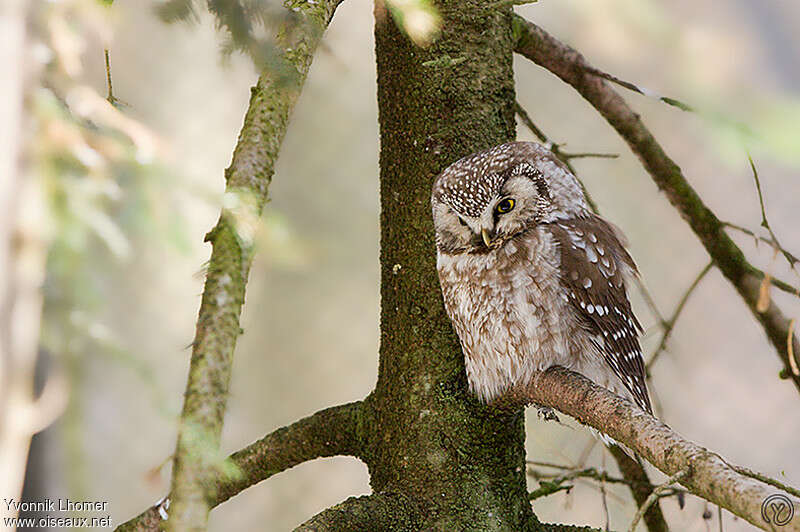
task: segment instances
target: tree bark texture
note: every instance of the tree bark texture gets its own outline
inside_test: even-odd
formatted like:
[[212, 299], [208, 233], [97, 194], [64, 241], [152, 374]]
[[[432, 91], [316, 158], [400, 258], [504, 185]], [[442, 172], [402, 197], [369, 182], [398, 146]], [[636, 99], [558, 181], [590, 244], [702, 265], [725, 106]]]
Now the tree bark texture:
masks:
[[429, 49], [417, 48], [398, 28], [385, 6], [378, 1], [375, 12], [380, 135], [381, 251], [381, 341], [378, 386], [365, 403], [364, 414], [372, 433], [364, 453], [374, 492], [399, 492], [415, 500], [424, 519], [422, 530], [534, 530], [538, 527], [526, 495], [524, 425], [522, 411], [502, 415], [487, 409], [466, 393], [463, 355], [443, 307], [436, 271], [430, 196], [433, 179], [445, 166], [465, 155], [515, 138], [511, 11], [480, 0], [444, 0], [436, 4], [442, 19], [440, 36]]

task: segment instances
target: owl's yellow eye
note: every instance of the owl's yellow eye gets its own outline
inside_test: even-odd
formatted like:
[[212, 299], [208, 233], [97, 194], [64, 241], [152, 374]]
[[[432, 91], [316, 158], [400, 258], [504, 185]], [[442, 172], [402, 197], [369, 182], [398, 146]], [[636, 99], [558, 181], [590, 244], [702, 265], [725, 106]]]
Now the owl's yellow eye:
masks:
[[514, 209], [515, 204], [515, 200], [511, 198], [507, 198], [498, 203], [494, 210], [498, 214], [504, 214], [509, 212]]

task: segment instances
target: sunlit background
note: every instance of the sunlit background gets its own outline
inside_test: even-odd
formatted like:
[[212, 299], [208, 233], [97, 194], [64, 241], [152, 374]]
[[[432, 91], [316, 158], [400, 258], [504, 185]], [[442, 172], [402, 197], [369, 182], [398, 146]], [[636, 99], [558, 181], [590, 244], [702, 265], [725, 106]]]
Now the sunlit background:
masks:
[[[29, 169], [44, 179], [52, 222], [42, 333], [43, 365], [70, 378], [69, 404], [56, 424], [33, 440], [27, 495], [108, 501], [115, 525], [135, 515], [165, 495], [195, 324], [209, 246], [202, 239], [218, 217], [226, 169], [257, 73], [249, 56], [221, 54], [225, 37], [201, 6], [196, 22], [165, 23], [153, 12], [158, 1], [116, 0], [109, 9], [93, 1], [34, 2], [29, 58], [48, 85], [29, 87]], [[378, 133], [371, 1], [345, 0], [327, 33], [292, 118], [270, 192], [258, 254], [251, 273], [223, 437], [226, 454], [319, 408], [363, 398], [373, 388], [377, 370], [379, 298], [378, 237]], [[746, 156], [749, 150], [759, 171], [768, 220], [784, 247], [800, 255], [800, 3], [778, 0], [541, 0], [516, 10], [581, 51], [597, 68], [698, 107], [700, 114], [687, 113], [635, 93], [624, 94], [718, 217], [761, 233], [759, 201]], [[789, 381], [778, 380], [779, 360], [742, 300], [716, 270], [710, 272], [692, 295], [652, 373], [651, 385], [662, 419], [679, 432], [737, 462], [794, 485], [800, 484], [798, 392]], [[573, 162], [601, 210], [627, 233], [633, 255], [661, 313], [668, 318], [709, 257], [615, 132], [574, 91], [529, 61], [516, 58], [517, 98], [539, 127], [567, 151], [618, 153], [617, 159], [580, 159]], [[332, 458], [306, 463], [253, 487], [211, 512], [211, 530], [287, 530], [347, 496], [370, 493], [366, 466], [352, 458]], [[613, 460], [577, 422], [545, 423], [529, 412], [527, 449], [530, 459], [616, 470]], [[595, 481], [576, 481], [574, 489], [534, 501], [534, 510], [542, 521], [605, 526], [603, 495]], [[681, 510], [675, 497], [661, 501], [668, 521], [678, 531], [718, 530], [717, 509], [690, 495]], [[767, 246], [732, 231], [754, 264], [799, 286], [800, 278]], [[625, 486], [607, 485], [605, 497], [611, 529], [626, 529], [636, 509]], [[662, 335], [657, 320], [637, 289], [632, 290], [633, 303], [646, 330], [646, 353], [653, 353]], [[102, 111], [107, 88], [103, 48], [109, 48], [114, 93], [122, 115]], [[800, 299], [774, 290], [772, 294], [789, 316], [800, 318]], [[89, 132], [65, 113], [61, 99], [98, 126]], [[723, 511], [724, 530], [751, 530], [751, 526]], [[535, 138], [520, 124], [519, 139]]]

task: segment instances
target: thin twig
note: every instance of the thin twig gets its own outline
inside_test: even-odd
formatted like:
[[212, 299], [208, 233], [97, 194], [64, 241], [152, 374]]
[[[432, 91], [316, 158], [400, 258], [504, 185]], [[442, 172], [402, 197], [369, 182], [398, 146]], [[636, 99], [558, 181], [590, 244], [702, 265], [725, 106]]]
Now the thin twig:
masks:
[[640, 276], [635, 276], [635, 281], [642, 295], [652, 314], [656, 319], [660, 327], [664, 328], [667, 322], [657, 306], [654, 299]]
[[546, 481], [544, 482], [540, 482], [540, 487], [529, 493], [528, 499], [532, 501], [561, 491], [565, 491], [569, 492], [573, 486], [571, 485], [567, 485], [559, 484], [554, 481], [552, 482]]
[[569, 158], [564, 155], [559, 148], [559, 144], [552, 140], [535, 124], [530, 116], [518, 101], [515, 101], [515, 111], [517, 115], [523, 123], [539, 140], [546, 148], [553, 152], [556, 157], [564, 163], [573, 174], [577, 174], [574, 168], [569, 161]]
[[580, 469], [571, 468], [568, 466], [549, 465], [544, 467], [558, 467], [568, 472], [560, 474], [544, 473], [532, 468], [528, 468], [528, 474], [536, 480], [551, 480], [558, 483], [561, 483], [581, 478], [593, 479], [599, 482], [606, 482], [616, 484], [634, 485], [643, 484], [639, 482], [627, 480], [623, 478], [611, 476], [604, 470], [599, 470], [593, 467]]
[[781, 252], [789, 264], [792, 269], [796, 271], [795, 267], [798, 261], [796, 257], [787, 251], [779, 242], [767, 219], [762, 191], [760, 181], [757, 170], [754, 164], [752, 157], [748, 153], [748, 159], [756, 186], [757, 190], [762, 219], [760, 225], [768, 231], [775, 248]]
[[[540, 487], [529, 494], [531, 500], [549, 495], [558, 491], [571, 489], [572, 485], [563, 483], [578, 480], [596, 480], [601, 494], [609, 495], [604, 484], [619, 484], [629, 486], [639, 504], [643, 504], [653, 489], [652, 485], [643, 470], [638, 478], [624, 478], [612, 476], [605, 470], [600, 470], [594, 467], [584, 468], [575, 467], [569, 465], [535, 461], [526, 461], [529, 465], [560, 470], [562, 473], [546, 473], [529, 466], [527, 473], [540, 483]], [[651, 506], [644, 518], [650, 532], [660, 532], [669, 530], [660, 510], [654, 511], [657, 506]], [[678, 495], [682, 495], [687, 492], [680, 487], [669, 492], [662, 492], [660, 498]], [[622, 463], [619, 468], [625, 473]], [[612, 452], [615, 458], [618, 457]]]
[[794, 318], [790, 320], [787, 337], [787, 350], [791, 369], [792, 373], [796, 376], [800, 375], [800, 369], [797, 358], [797, 353], [794, 352], [792, 340], [793, 338], [793, 331], [796, 320]]
[[585, 466], [586, 462], [592, 451], [597, 444], [598, 443], [598, 439], [594, 437], [590, 437], [587, 442], [584, 448], [581, 452], [576, 463], [581, 467]]
[[[623, 477], [630, 482], [629, 487], [632, 496], [637, 506], [641, 506], [652, 492], [654, 488], [642, 463], [631, 457], [618, 446], [612, 446], [608, 450], [617, 463], [619, 470]], [[654, 504], [648, 509], [643, 518], [649, 532], [668, 532], [669, 529], [659, 504]]]
[[577, 171], [571, 163], [569, 157], [561, 151], [559, 145], [550, 139], [533, 121], [530, 116], [517, 100], [515, 103], [515, 112], [526, 127], [558, 158], [578, 180], [580, 184], [587, 202], [594, 213], [598, 213], [598, 206], [589, 193], [584, 183], [577, 175]]
[[605, 519], [605, 525], [604, 529], [606, 532], [610, 531], [610, 519], [607, 499], [606, 492], [605, 482], [601, 479], [599, 483], [602, 505], [604, 513]]
[[105, 64], [107, 85], [107, 101], [113, 105], [114, 102], [113, 91], [111, 74], [110, 59], [110, 54], [108, 48], [104, 49]]
[[646, 365], [646, 369], [648, 373], [660, 354], [665, 350], [667, 341], [674, 329], [677, 320], [691, 295], [708, 272], [709, 272], [715, 263], [709, 262], [696, 277], [683, 295], [671, 317], [664, 323], [664, 331], [660, 342], [654, 353]]
[[107, 87], [107, 95], [106, 100], [113, 106], [118, 107], [123, 106], [123, 107], [128, 105], [127, 103], [115, 97], [113, 91], [111, 68], [110, 61], [110, 52], [108, 48], [104, 48], [104, 54], [106, 75]]
[[[753, 238], [757, 248], [759, 242], [763, 242], [771, 247], [777, 252], [782, 253], [789, 263], [796, 276], [800, 277], [800, 272], [794, 267], [800, 260], [794, 255], [787, 250], [783, 248], [776, 242], [772, 238], [768, 238], [758, 235], [753, 231], [745, 227], [729, 222], [722, 222], [723, 226], [747, 235]], [[796, 297], [800, 297], [800, 287], [796, 287], [785, 281], [776, 278], [770, 274], [769, 279], [770, 283], [777, 288]], [[766, 276], [765, 272], [757, 268], [753, 268], [753, 272], [761, 278]]]
[[636, 527], [650, 506], [658, 500], [660, 495], [670, 487], [670, 485], [682, 479], [687, 475], [687, 471], [679, 471], [668, 479], [665, 483], [655, 487], [653, 491], [642, 506], [637, 511], [629, 528], [629, 532], [635, 532]]
[[766, 277], [768, 277], [769, 283], [773, 286], [784, 292], [800, 298], [800, 287], [796, 287], [787, 282], [780, 279], [776, 278], [771, 274], [765, 272], [751, 265], [748, 265], [750, 272], [760, 280], [762, 280]]
[[788, 251], [782, 248], [773, 240], [759, 235], [747, 228], [730, 222], [723, 221], [722, 224], [727, 227], [751, 236], [756, 241], [756, 245], [759, 241], [768, 245], [781, 252], [786, 257], [790, 264], [790, 265], [799, 263], [800, 261], [797, 257]]
[[674, 98], [662, 96], [651, 90], [634, 84], [619, 78], [589, 65], [583, 65], [583, 69], [588, 73], [605, 79], [634, 92], [657, 100], [680, 109], [684, 111], [696, 113], [696, 109], [688, 104]]
[[586, 158], [618, 158], [620, 154], [612, 153], [583, 152], [572, 153], [568, 153], [562, 152], [565, 158], [569, 159]]

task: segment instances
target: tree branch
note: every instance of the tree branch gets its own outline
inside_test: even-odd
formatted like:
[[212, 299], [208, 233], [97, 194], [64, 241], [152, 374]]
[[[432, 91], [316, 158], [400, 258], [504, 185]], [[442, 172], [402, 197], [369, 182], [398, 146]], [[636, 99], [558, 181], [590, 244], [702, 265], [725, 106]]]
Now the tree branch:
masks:
[[561, 151], [559, 144], [551, 140], [533, 121], [527, 112], [518, 101], [515, 101], [515, 112], [525, 126], [563, 163], [578, 180], [584, 193], [587, 202], [593, 212], [598, 213], [598, 207], [582, 180], [578, 176], [576, 169], [572, 164], [570, 156]]
[[366, 496], [352, 497], [337, 505], [324, 510], [295, 529], [295, 532], [358, 531], [391, 532], [389, 531], [417, 530], [421, 529], [421, 517], [415, 505], [405, 496], [395, 493], [378, 493]]
[[767, 219], [761, 185], [757, 170], [753, 161], [752, 157], [748, 155], [748, 158], [757, 190], [759, 203], [761, 214], [761, 221], [760, 225], [767, 230], [773, 243], [775, 248], [781, 252], [792, 269], [795, 269], [798, 260], [780, 244], [772, 228]]
[[227, 398], [234, 350], [240, 331], [239, 320], [252, 258], [254, 233], [265, 202], [275, 163], [287, 126], [289, 113], [297, 100], [316, 48], [340, 0], [295, 3], [291, 0], [285, 4], [294, 13], [279, 31], [276, 39], [286, 67], [295, 75], [291, 81], [266, 69], [253, 89], [249, 106], [230, 167], [226, 171], [226, 205], [216, 226], [205, 238], [213, 245], [198, 319], [175, 455], [171, 490], [173, 497], [169, 528], [176, 530], [205, 530], [208, 512], [217, 495], [214, 477]]
[[643, 504], [641, 504], [633, 519], [629, 528], [629, 532], [635, 532], [638, 523], [654, 505], [657, 505], [660, 497], [664, 492], [668, 490], [673, 483], [677, 482], [688, 474], [686, 471], [681, 471], [670, 477], [665, 483], [654, 488]]
[[[595, 384], [580, 374], [556, 366], [537, 374], [526, 389], [518, 390], [507, 399], [515, 403], [532, 403], [553, 407], [585, 424], [600, 430], [634, 450], [664, 473], [671, 476], [683, 471], [687, 474], [680, 482], [692, 493], [724, 508], [760, 528], [772, 530], [761, 516], [761, 503], [776, 491], [777, 484], [773, 481], [769, 484], [741, 473], [737, 467], [729, 464], [720, 456], [682, 437], [660, 421], [646, 413], [628, 401]], [[795, 520], [777, 530], [800, 532], [800, 520]], [[800, 499], [788, 491], [784, 494], [796, 508], [800, 508]]]
[[[296, 465], [316, 458], [336, 456], [359, 456], [361, 452], [361, 439], [359, 430], [362, 402], [354, 402], [325, 409], [285, 427], [280, 428], [248, 446], [230, 455], [227, 460], [235, 472], [232, 476], [219, 473], [208, 481], [216, 484], [216, 498], [211, 502], [210, 507], [218, 505], [247, 488]], [[161, 504], [157, 504], [117, 528], [118, 532], [158, 530], [163, 520], [159, 510], [169, 511]]]
[[[632, 496], [640, 509], [644, 507], [649, 497], [654, 493], [654, 489], [644, 468], [640, 463], [629, 456], [619, 446], [612, 446], [608, 449], [616, 461], [623, 477], [628, 483]], [[643, 513], [645, 523], [649, 532], [668, 532], [669, 529], [662, 513], [658, 500], [655, 500]]]
[[[722, 222], [723, 226], [741, 232], [753, 238], [756, 246], [761, 242], [766, 244], [773, 248], [773, 250], [781, 252], [786, 258], [792, 268], [795, 264], [800, 263], [799, 259], [787, 250], [783, 248], [771, 238], [767, 238], [758, 235], [750, 229], [730, 222]], [[773, 279], [773, 285], [796, 296], [800, 296], [800, 288], [796, 288], [785, 282], [777, 281]]]
[[[581, 54], [556, 39], [534, 24], [519, 16], [514, 15], [515, 51], [548, 70], [570, 85], [600, 113], [627, 143], [656, 183], [690, 226], [724, 276], [732, 283], [766, 333], [784, 365], [784, 372], [800, 391], [800, 376], [792, 374], [787, 345], [789, 334], [789, 321], [771, 299], [765, 311], [760, 313], [757, 309], [760, 289], [760, 279], [756, 269], [747, 260], [744, 254], [727, 234], [724, 225], [706, 205], [684, 177], [679, 167], [670, 159], [639, 117], [604, 79], [592, 73], [595, 69], [588, 64]], [[800, 342], [795, 335], [790, 339], [795, 353], [800, 352]]]

